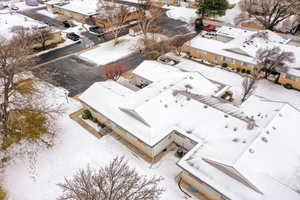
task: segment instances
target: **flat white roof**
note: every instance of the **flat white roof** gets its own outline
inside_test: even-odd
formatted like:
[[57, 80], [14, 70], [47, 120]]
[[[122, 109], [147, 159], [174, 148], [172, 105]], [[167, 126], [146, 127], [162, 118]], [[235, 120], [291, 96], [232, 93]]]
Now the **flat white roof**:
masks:
[[[249, 63], [256, 64], [256, 60], [255, 58], [256, 54], [259, 49], [265, 49], [269, 48], [278, 47], [283, 51], [291, 52], [294, 53], [295, 59], [294, 63], [289, 64], [290, 69], [296, 68], [300, 68], [300, 47], [293, 46], [286, 44], [290, 41], [283, 38], [277, 34], [268, 30], [252, 31], [244, 30], [242, 29], [223, 26], [217, 30], [216, 34], [218, 35], [231, 37], [233, 39], [227, 42], [211, 39], [206, 38], [199, 35], [190, 41], [185, 44], [188, 46], [215, 54], [231, 58], [245, 62]], [[292, 69], [290, 73], [296, 72]]]
[[[101, 11], [97, 11], [97, 10], [102, 8], [97, 7], [97, 6], [99, 2], [98, 0], [73, 0], [69, 3], [67, 4], [62, 6], [56, 5], [55, 6], [59, 8], [60, 8], [74, 12], [89, 16], [96, 14], [103, 14], [103, 12]], [[130, 11], [134, 11], [137, 10], [133, 7], [128, 6], [128, 9], [132, 10]], [[117, 3], [116, 3], [112, 3], [114, 4], [121, 5]]]
[[[298, 143], [300, 135], [298, 133], [300, 117], [300, 112], [288, 104], [280, 102], [274, 102], [258, 96], [252, 96], [238, 108], [229, 103], [211, 104], [210, 101], [218, 102], [211, 96], [219, 90], [218, 86], [204, 77], [201, 73], [184, 68], [183, 65], [188, 65], [192, 67], [193, 62], [180, 60], [179, 64], [171, 66], [152, 61], [145, 61], [132, 72], [153, 82], [149, 85], [135, 92], [112, 80], [95, 83], [78, 98], [146, 144], [153, 146], [173, 131], [177, 131], [198, 143], [178, 164], [180, 166], [233, 200], [265, 200], [300, 199], [300, 195], [296, 191], [300, 191], [300, 182], [297, 175], [300, 170], [300, 147]], [[237, 111], [254, 120], [255, 124], [254, 128], [249, 128], [249, 122], [233, 114]], [[246, 184], [242, 181], [229, 175], [223, 170], [215, 166], [214, 162], [236, 173]], [[201, 98], [190, 98], [177, 91], [186, 91]]]
[[36, 27], [38, 28], [47, 27], [47, 25], [43, 23], [23, 15], [16, 13], [10, 13], [12, 14], [6, 13], [8, 14], [0, 14], [1, 18], [0, 19], [0, 40], [1, 38], [4, 39], [9, 40], [16, 34], [12, 31], [14, 27], [22, 27], [30, 29], [31, 28]]

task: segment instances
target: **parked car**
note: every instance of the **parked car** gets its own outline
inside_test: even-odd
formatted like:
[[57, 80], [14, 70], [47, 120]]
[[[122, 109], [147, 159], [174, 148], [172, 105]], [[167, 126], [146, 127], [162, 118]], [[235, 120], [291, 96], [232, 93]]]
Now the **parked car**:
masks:
[[13, 10], [19, 10], [19, 8], [18, 7], [14, 5], [10, 5], [10, 9]]
[[75, 27], [76, 25], [71, 21], [63, 21], [63, 23], [64, 27], [69, 28], [71, 27]]
[[102, 29], [100, 27], [96, 26], [91, 26], [90, 28], [89, 26], [89, 31], [97, 34], [103, 34], [104, 33]]
[[196, 31], [200, 31], [203, 30], [204, 25], [203, 24], [202, 19], [199, 18], [195, 20], [195, 29]]
[[204, 30], [207, 31], [215, 31], [216, 30], [216, 26], [210, 24], [205, 26], [204, 25]]
[[162, 56], [158, 58], [158, 61], [164, 64], [167, 64], [173, 66], [179, 63], [179, 61], [169, 57], [165, 56]]
[[73, 40], [74, 41], [78, 41], [80, 38], [81, 37], [73, 32], [70, 33], [67, 33], [66, 36], [67, 38]]

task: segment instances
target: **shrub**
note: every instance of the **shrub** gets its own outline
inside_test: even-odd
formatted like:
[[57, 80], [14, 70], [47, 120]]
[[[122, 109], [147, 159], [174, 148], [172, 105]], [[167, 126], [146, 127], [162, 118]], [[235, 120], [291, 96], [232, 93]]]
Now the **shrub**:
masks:
[[223, 68], [227, 68], [228, 66], [228, 64], [227, 63], [223, 63], [222, 66]]
[[248, 74], [251, 74], [251, 70], [246, 70], [247, 75]]
[[92, 115], [90, 111], [86, 109], [87, 110], [82, 111], [82, 118], [86, 120], [87, 119], [92, 119]]
[[242, 73], [246, 73], [246, 69], [242, 69], [241, 71]]
[[238, 73], [242, 70], [240, 68], [236, 68], [236, 70]]
[[286, 83], [282, 85], [284, 86], [282, 87], [285, 87], [287, 89], [293, 89], [293, 88], [292, 84]]
[[98, 123], [98, 119], [96, 117], [92, 117], [92, 119], [91, 119], [94, 123]]
[[0, 200], [4, 200], [5, 199], [7, 195], [5, 191], [3, 190], [1, 186], [0, 187]]

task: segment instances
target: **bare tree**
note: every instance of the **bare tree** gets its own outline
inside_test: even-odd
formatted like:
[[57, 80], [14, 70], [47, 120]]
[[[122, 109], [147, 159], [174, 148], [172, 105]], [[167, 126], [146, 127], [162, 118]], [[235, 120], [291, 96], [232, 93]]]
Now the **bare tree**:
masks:
[[288, 69], [289, 65], [287, 64], [292, 63], [295, 61], [294, 53], [293, 52], [289, 52], [283, 51], [278, 47], [272, 47], [274, 48], [264, 49], [259, 49], [256, 54], [257, 69], [258, 73], [264, 72], [265, 74], [265, 78], [269, 78], [267, 77], [274, 72], [286, 72]]
[[246, 20], [249, 20], [249, 18], [253, 17], [267, 29], [272, 30], [280, 23], [299, 12], [300, 6], [300, 1], [298, 0], [244, 0], [240, 1], [239, 5], [241, 9], [241, 14], [237, 16], [236, 20], [236, 24]]
[[146, 41], [148, 40], [147, 36], [149, 32], [155, 30], [153, 29], [158, 30], [157, 24], [158, 22], [158, 18], [159, 18], [165, 13], [159, 8], [151, 5], [150, 1], [144, 1], [143, 3], [139, 4], [139, 8], [138, 6], [139, 12], [137, 13], [138, 15], [138, 25], [140, 29], [143, 34], [145, 42]]
[[119, 64], [110, 64], [106, 65], [103, 69], [103, 74], [105, 75], [106, 79], [109, 79], [117, 81], [123, 73], [127, 71], [128, 70], [127, 66]]
[[254, 77], [245, 77], [242, 83], [242, 88], [243, 90], [242, 97], [241, 101], [243, 102], [251, 95], [252, 95], [256, 87], [256, 81], [259, 80]]
[[115, 157], [106, 167], [102, 167], [98, 170], [93, 170], [89, 167], [85, 170], [82, 169], [77, 172], [72, 179], [65, 179], [65, 182], [58, 184], [63, 190], [63, 194], [58, 200], [158, 200], [160, 196], [164, 190], [158, 186], [162, 179], [162, 178], [153, 177], [149, 179], [145, 177], [138, 174], [135, 169], [131, 169], [128, 165], [127, 161], [124, 161], [124, 157]]
[[47, 41], [52, 39], [51, 31], [52, 33], [52, 31], [50, 27], [45, 27], [47, 28], [34, 28], [33, 31], [32, 35], [33, 35], [35, 41], [41, 45], [42, 50], [45, 50], [46, 49], [46, 45]]
[[100, 0], [97, 5], [98, 8], [97, 11], [99, 14], [94, 17], [94, 21], [98, 24], [102, 24], [103, 28], [107, 30], [105, 31], [110, 31], [115, 41], [114, 45], [118, 45], [118, 37], [121, 32], [123, 27], [129, 20], [130, 14], [135, 11], [133, 7], [131, 7], [113, 2], [111, 1]]
[[174, 47], [175, 51], [176, 51], [177, 55], [180, 55], [182, 51], [182, 47], [185, 43], [189, 41], [197, 35], [197, 33], [187, 33], [189, 34], [181, 35], [177, 35], [171, 38], [170, 38], [169, 42], [170, 46]]
[[[29, 75], [34, 68], [35, 60], [32, 54], [33, 36], [23, 30], [18, 32], [12, 40], [0, 42], [0, 144], [1, 150], [5, 150], [13, 144], [17, 144], [24, 139], [33, 142], [41, 142], [51, 147], [51, 142], [54, 135], [53, 129], [51, 130], [52, 125], [51, 120], [52, 114], [58, 110], [54, 109], [50, 106], [40, 101], [39, 91], [38, 87], [36, 87], [38, 80]], [[39, 72], [49, 78], [49, 74], [45, 72]], [[44, 135], [51, 136], [47, 139], [43, 138]]]

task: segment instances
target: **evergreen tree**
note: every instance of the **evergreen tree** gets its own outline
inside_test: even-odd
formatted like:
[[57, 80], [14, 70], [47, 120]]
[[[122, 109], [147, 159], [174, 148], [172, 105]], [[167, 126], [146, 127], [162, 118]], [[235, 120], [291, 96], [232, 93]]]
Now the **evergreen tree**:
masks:
[[197, 5], [198, 7], [197, 13], [201, 16], [201, 19], [206, 16], [223, 16], [226, 14], [226, 10], [229, 8], [229, 4], [227, 0], [200, 0]]

